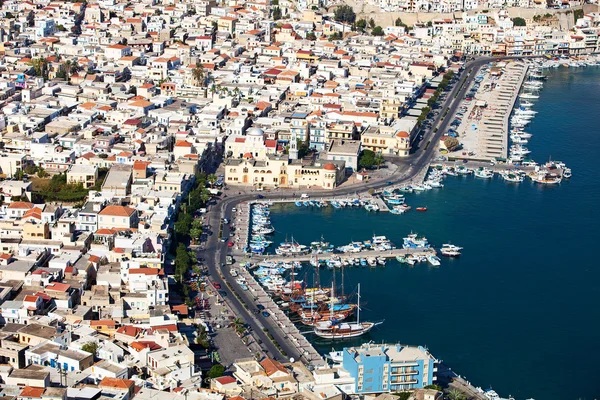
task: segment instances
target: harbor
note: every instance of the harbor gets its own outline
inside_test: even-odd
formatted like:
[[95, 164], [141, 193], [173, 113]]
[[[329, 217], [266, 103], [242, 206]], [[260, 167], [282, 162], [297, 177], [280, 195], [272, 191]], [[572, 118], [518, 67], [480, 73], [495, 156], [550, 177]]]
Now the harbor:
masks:
[[529, 69], [529, 65], [523, 61], [503, 61], [495, 63], [491, 63], [483, 68], [463, 100], [463, 104], [457, 113], [452, 116], [452, 128], [448, 131], [448, 135], [458, 137], [462, 145], [460, 149], [448, 154], [455, 159], [481, 160], [487, 161], [499, 158], [508, 159], [510, 122], [510, 117]]

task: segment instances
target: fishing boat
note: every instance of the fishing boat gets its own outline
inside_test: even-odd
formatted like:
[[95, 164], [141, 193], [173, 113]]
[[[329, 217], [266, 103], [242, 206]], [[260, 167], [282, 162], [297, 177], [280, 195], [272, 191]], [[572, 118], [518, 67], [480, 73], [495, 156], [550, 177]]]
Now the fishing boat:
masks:
[[358, 337], [367, 333], [374, 327], [383, 323], [383, 321], [377, 322], [360, 322], [360, 284], [358, 285], [357, 306], [357, 318], [356, 322], [340, 322], [335, 318], [317, 323], [314, 328], [314, 334], [322, 338], [334, 340]]
[[430, 247], [428, 240], [424, 237], [419, 238], [417, 233], [411, 233], [405, 238], [403, 238], [403, 248], [407, 249], [408, 248], [426, 248]]
[[517, 183], [523, 182], [524, 179], [522, 175], [510, 172], [503, 172], [502, 174], [501, 172], [501, 176], [505, 181]]
[[423, 212], [427, 211], [427, 207], [418, 207], [417, 206], [416, 211]]
[[536, 173], [534, 172], [529, 175], [533, 182], [539, 183], [542, 184], [558, 184], [560, 183], [562, 179], [559, 175], [553, 173], [541, 172]]
[[565, 168], [563, 171], [562, 177], [566, 179], [568, 179], [572, 177], [572, 172], [570, 168]]
[[492, 178], [494, 174], [493, 170], [490, 169], [485, 167], [480, 167], [482, 168], [479, 168], [475, 171], [474, 176], [479, 178], [488, 179]]

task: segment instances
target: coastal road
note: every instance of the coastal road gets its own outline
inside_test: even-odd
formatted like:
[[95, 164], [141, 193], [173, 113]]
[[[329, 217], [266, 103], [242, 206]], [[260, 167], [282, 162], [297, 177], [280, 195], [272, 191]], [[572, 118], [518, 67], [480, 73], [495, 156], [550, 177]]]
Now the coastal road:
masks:
[[[251, 312], [255, 307], [255, 300], [248, 291], [235, 290], [239, 298], [229, 289], [237, 286], [228, 271], [228, 266], [220, 267], [225, 264], [228, 250], [227, 243], [219, 241], [217, 233], [222, 218], [232, 218], [232, 209], [239, 203], [256, 199], [258, 192], [236, 194], [226, 197], [217, 205], [213, 205], [207, 215], [208, 223], [212, 226], [213, 234], [208, 237], [204, 251], [206, 264], [213, 282], [219, 283], [226, 294], [226, 299], [236, 316], [244, 320], [252, 329], [255, 336], [262, 341], [262, 345], [268, 355], [276, 360], [285, 361], [290, 357], [300, 360], [300, 352], [290, 342], [270, 318]], [[399, 173], [390, 178], [347, 186], [332, 190], [310, 191], [311, 195], [326, 197], [352, 195], [358, 192], [366, 192], [370, 189], [379, 189], [385, 187], [388, 181], [395, 185], [409, 182], [428, 166], [438, 149], [437, 143], [447, 128], [451, 118], [461, 103], [468, 88], [482, 65], [499, 58], [481, 57], [465, 64], [461, 75], [450, 91], [440, 109], [440, 113], [435, 118], [430, 131], [424, 133], [422, 142], [432, 142], [426, 149], [418, 149], [408, 157], [401, 159], [395, 158], [391, 161], [402, 167]], [[270, 192], [260, 192], [266, 200], [290, 199], [298, 196], [291, 191], [278, 190]], [[262, 329], [266, 328], [287, 355], [283, 356]], [[228, 238], [230, 231], [228, 226], [223, 224], [222, 238]], [[442, 119], [446, 109], [448, 109], [446, 117]], [[501, 57], [504, 59], [521, 57]], [[247, 305], [248, 309], [243, 306], [242, 301]]]

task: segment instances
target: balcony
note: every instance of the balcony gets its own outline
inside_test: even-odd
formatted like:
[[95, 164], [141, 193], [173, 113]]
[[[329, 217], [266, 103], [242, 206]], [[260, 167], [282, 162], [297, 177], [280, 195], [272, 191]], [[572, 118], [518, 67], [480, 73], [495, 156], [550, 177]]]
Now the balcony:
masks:
[[400, 381], [402, 380], [396, 380], [392, 379], [390, 383], [392, 385], [406, 385], [417, 384], [419, 380], [415, 379]]
[[419, 371], [417, 370], [392, 370], [391, 374], [395, 376], [396, 375], [414, 375], [419, 374]]

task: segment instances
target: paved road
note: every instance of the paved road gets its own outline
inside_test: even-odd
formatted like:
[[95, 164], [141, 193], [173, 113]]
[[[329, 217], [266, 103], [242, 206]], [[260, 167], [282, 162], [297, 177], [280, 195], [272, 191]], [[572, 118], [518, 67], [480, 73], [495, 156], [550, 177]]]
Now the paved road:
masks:
[[[255, 335], [262, 341], [265, 351], [273, 358], [284, 362], [289, 356], [300, 360], [299, 353], [289, 342], [271, 320], [244, 308], [239, 299], [234, 296], [226, 282], [232, 287], [236, 287], [234, 280], [228, 272], [228, 266], [221, 268], [221, 264], [225, 263], [228, 249], [226, 243], [218, 241], [218, 234], [221, 217], [231, 218], [233, 208], [239, 203], [256, 199], [256, 193], [246, 194], [228, 196], [219, 204], [211, 207], [208, 217], [213, 233], [207, 240], [206, 249], [206, 263], [213, 281], [219, 283], [227, 294], [227, 300], [237, 317], [242, 318], [253, 330]], [[431, 142], [427, 149], [418, 149], [408, 157], [401, 159], [395, 159], [391, 161], [400, 166], [399, 173], [391, 178], [368, 182], [363, 184], [348, 186], [333, 190], [311, 191], [311, 195], [324, 197], [348, 195], [384, 187], [390, 182], [395, 185], [410, 182], [424, 168], [429, 164], [436, 153], [438, 148], [437, 143], [446, 129], [463, 98], [466, 91], [482, 65], [499, 58], [481, 57], [465, 64], [463, 72], [446, 97], [440, 112], [434, 120], [431, 130], [423, 134], [422, 143]], [[291, 191], [261, 192], [266, 200], [298, 197]], [[247, 291], [235, 290], [249, 308], [253, 309], [254, 300]], [[288, 356], [284, 357], [272, 343], [263, 331], [262, 327], [266, 327]], [[227, 238], [230, 232], [228, 226], [223, 225], [223, 237]], [[445, 119], [441, 119], [446, 109], [449, 110]], [[520, 57], [503, 57], [507, 58], [522, 58]]]

